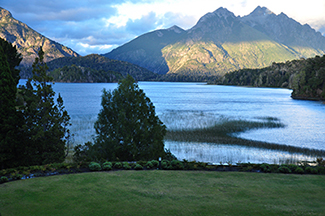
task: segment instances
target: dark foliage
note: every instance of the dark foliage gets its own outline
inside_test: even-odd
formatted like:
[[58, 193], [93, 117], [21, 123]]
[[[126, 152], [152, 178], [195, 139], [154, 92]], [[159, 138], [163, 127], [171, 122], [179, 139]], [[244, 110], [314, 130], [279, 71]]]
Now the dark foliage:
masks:
[[0, 47], [2, 47], [4, 53], [9, 64], [9, 68], [12, 76], [17, 86], [20, 78], [19, 73], [21, 72], [15, 67], [19, 66], [19, 65], [22, 60], [21, 54], [18, 53], [15, 45], [14, 47], [12, 44], [1, 38], [0, 39]]
[[82, 159], [123, 161], [150, 160], [165, 156], [163, 139], [166, 132], [166, 128], [156, 115], [154, 106], [150, 100], [138, 86], [129, 74], [126, 78], [119, 82], [118, 88], [112, 92], [104, 90], [102, 97], [102, 108], [95, 123], [96, 136], [94, 145], [88, 143], [86, 147], [77, 146], [75, 155], [78, 160]]
[[64, 160], [67, 141], [69, 138], [69, 132], [68, 127], [70, 124], [70, 118], [63, 105], [63, 100], [59, 93], [58, 97], [55, 105], [54, 98], [55, 94], [50, 83], [53, 79], [47, 75], [48, 66], [44, 62], [44, 53], [41, 46], [39, 53], [39, 57], [35, 59], [33, 66], [33, 77], [28, 79], [26, 86], [23, 86], [21, 90], [24, 100], [23, 113], [25, 121], [23, 129], [27, 138], [25, 145], [25, 163], [30, 164], [44, 164], [48, 163], [61, 162]]
[[325, 55], [322, 57], [317, 56], [313, 58], [304, 59], [288, 61], [284, 63], [274, 63], [269, 67], [258, 69], [243, 69], [229, 73], [220, 78], [215, 81], [216, 84], [227, 85], [252, 86], [257, 87], [274, 87], [289, 88], [293, 89], [292, 97], [296, 99], [319, 100], [325, 100]]
[[106, 83], [117, 82], [121, 79], [123, 78], [122, 74], [117, 72], [111, 71], [97, 70], [90, 68], [73, 65], [69, 66], [65, 66], [61, 68], [57, 69], [56, 69], [48, 73], [49, 76], [53, 77], [53, 80], [57, 82], [80, 83]]
[[23, 119], [21, 113], [16, 108], [16, 102], [17, 84], [15, 79], [12, 75], [12, 72], [6, 56], [3, 50], [2, 46], [0, 46], [0, 160], [1, 168], [17, 166], [21, 164], [19, 162], [22, 152], [23, 154], [22, 143], [23, 137], [21, 129], [23, 123]]

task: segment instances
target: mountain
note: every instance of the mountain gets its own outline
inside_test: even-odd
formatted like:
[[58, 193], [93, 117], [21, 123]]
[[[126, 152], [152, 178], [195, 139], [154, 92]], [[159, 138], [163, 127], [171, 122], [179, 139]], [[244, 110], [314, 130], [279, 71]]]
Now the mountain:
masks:
[[68, 48], [56, 42], [49, 39], [35, 31], [29, 27], [25, 24], [13, 18], [10, 12], [0, 7], [0, 37], [11, 43], [17, 47], [18, 52], [22, 54], [23, 60], [20, 65], [26, 66], [30, 66], [34, 61], [37, 56], [38, 51], [40, 46], [42, 46], [45, 53], [45, 58], [43, 59], [47, 62], [52, 60], [58, 58], [66, 56], [72, 56], [76, 57], [80, 55]]
[[[144, 34], [104, 55], [113, 59], [128, 61], [161, 74], [222, 75], [228, 72], [244, 68], [260, 68], [268, 66], [275, 62], [282, 62], [295, 59], [311, 57], [317, 55], [321, 55], [325, 53], [325, 37], [311, 28], [307, 25], [302, 25], [282, 13], [278, 15], [273, 13], [265, 7], [258, 7], [249, 15], [242, 17], [237, 17], [231, 12], [222, 7], [211, 13], [208, 13], [199, 19], [196, 25], [188, 30], [183, 30], [175, 26], [170, 29], [158, 30]], [[168, 32], [168, 36], [164, 34]]]
[[162, 54], [162, 49], [168, 45], [176, 42], [186, 31], [176, 26], [174, 26], [168, 29], [158, 30], [143, 35], [137, 38], [130, 42], [123, 45], [109, 53], [104, 55], [106, 57], [117, 60], [126, 61], [137, 64], [142, 67], [159, 74], [165, 74], [169, 69], [166, 61]]
[[242, 21], [263, 33], [268, 35], [272, 39], [291, 48], [298, 53], [304, 57], [309, 57], [321, 54], [323, 54], [325, 49], [325, 39], [320, 32], [317, 32], [313, 29], [307, 24], [303, 25], [292, 19], [283, 13], [276, 15], [265, 7], [257, 7], [250, 15], [242, 17]]
[[[158, 75], [146, 69], [136, 65], [127, 62], [116, 60], [109, 59], [103, 56], [95, 54], [91, 54], [83, 57], [64, 57], [58, 58], [47, 63], [49, 74], [54, 77], [54, 81], [59, 82], [114, 82], [118, 81], [121, 77], [125, 77], [128, 73], [136, 80], [153, 80], [157, 79]], [[31, 76], [31, 68], [29, 68], [20, 76], [23, 78], [27, 78]]]

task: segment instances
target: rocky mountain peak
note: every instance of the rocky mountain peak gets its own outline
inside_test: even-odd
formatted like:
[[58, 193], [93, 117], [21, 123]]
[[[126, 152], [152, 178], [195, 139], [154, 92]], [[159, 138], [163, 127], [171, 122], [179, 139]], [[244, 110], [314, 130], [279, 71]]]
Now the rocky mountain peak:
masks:
[[211, 20], [220, 20], [218, 19], [222, 18], [226, 19], [230, 17], [232, 18], [236, 18], [234, 14], [226, 9], [226, 8], [221, 7], [219, 8], [213, 12], [208, 13], [204, 15], [204, 16], [200, 18], [197, 24], [198, 25], [200, 25], [202, 23], [211, 22]]
[[4, 9], [0, 7], [0, 37], [17, 47], [18, 52], [22, 54], [23, 59], [21, 63], [22, 66], [29, 66], [33, 63], [38, 52], [40, 46], [42, 46], [45, 53], [44, 58], [46, 62], [50, 61], [54, 59], [66, 56], [79, 56], [78, 54], [69, 48], [62, 45], [54, 41], [53, 41], [37, 32], [25, 24], [15, 19], [9, 11]]
[[263, 16], [267, 16], [271, 14], [275, 14], [272, 11], [265, 7], [261, 7], [259, 6], [250, 14], [248, 15], [251, 16], [256, 17]]
[[184, 32], [184, 30], [176, 25], [173, 26], [167, 29], [169, 31], [174, 31], [174, 32], [179, 34], [180, 33]]
[[212, 13], [218, 16], [219, 18], [223, 17], [224, 18], [232, 17], [235, 18], [235, 15], [231, 12], [225, 8], [221, 7], [219, 8], [215, 11]]
[[0, 8], [0, 17], [1, 19], [5, 17], [12, 17], [12, 14], [7, 10], [1, 7]]

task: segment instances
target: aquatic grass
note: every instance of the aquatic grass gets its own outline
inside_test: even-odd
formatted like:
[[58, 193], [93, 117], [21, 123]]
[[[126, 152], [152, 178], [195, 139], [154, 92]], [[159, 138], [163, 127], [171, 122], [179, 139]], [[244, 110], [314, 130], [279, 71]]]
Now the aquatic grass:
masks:
[[209, 127], [205, 127], [190, 129], [178, 129], [168, 130], [164, 140], [172, 141], [199, 142], [235, 145], [253, 147], [274, 150], [279, 150], [288, 152], [293, 153], [300, 153], [311, 156], [318, 157], [325, 157], [325, 151], [323, 150], [314, 149], [292, 146], [281, 144], [263, 142], [246, 139], [235, 137], [236, 134], [239, 133], [254, 129], [267, 128], [280, 128], [286, 126], [275, 118], [265, 117], [267, 118], [260, 118], [261, 120], [264, 119], [264, 121], [231, 120], [226, 120]]

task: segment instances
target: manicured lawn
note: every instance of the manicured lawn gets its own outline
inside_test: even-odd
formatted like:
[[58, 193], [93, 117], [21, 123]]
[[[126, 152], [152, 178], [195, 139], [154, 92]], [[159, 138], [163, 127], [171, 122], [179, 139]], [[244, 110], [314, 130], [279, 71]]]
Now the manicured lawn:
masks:
[[296, 175], [232, 172], [184, 171], [117, 171], [115, 172], [96, 172], [36, 178], [5, 183], [0, 185], [0, 216], [15, 215], [251, 215], [325, 215], [325, 175]]

